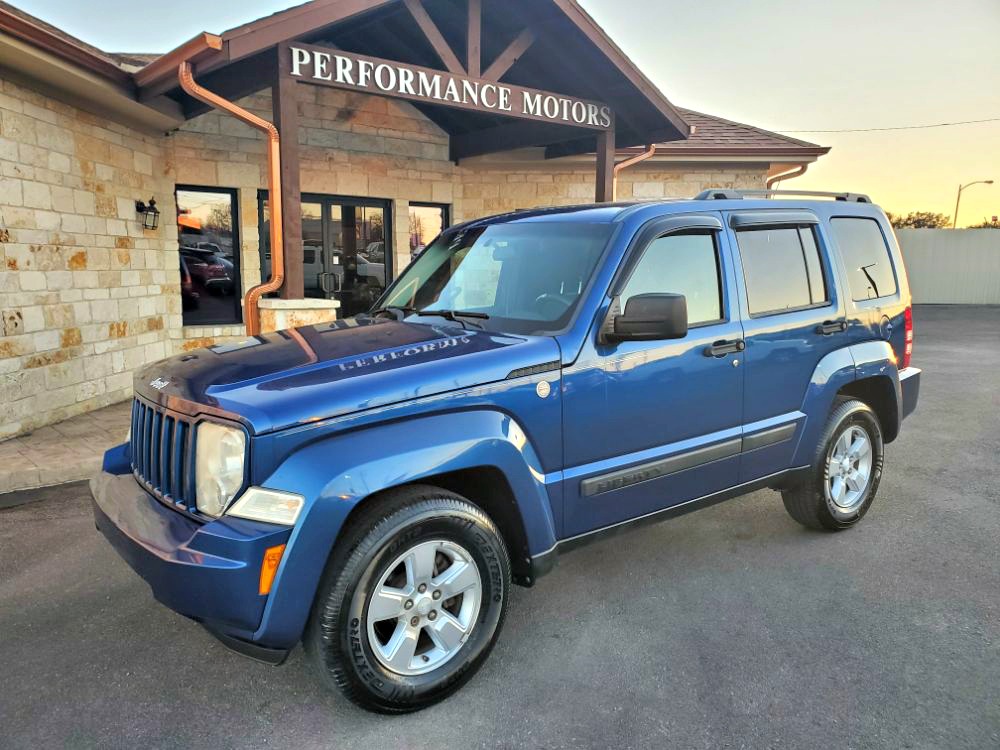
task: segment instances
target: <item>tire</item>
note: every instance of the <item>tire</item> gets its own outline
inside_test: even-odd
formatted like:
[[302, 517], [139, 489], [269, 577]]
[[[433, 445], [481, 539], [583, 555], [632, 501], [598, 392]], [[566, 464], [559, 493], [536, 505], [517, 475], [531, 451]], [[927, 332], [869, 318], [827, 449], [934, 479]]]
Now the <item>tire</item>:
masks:
[[[793, 519], [807, 528], [831, 531], [839, 531], [853, 526], [866, 514], [875, 498], [882, 475], [884, 452], [882, 432], [877, 416], [867, 404], [853, 399], [840, 399], [835, 404], [819, 441], [812, 465], [804, 479], [781, 493], [786, 510]], [[870, 452], [866, 460], [863, 449], [854, 453], [844, 450], [845, 446], [860, 446], [858, 439], [862, 436], [867, 439]], [[836, 460], [843, 457], [848, 461]], [[837, 482], [840, 478], [839, 493]]]
[[[385, 713], [405, 713], [425, 708], [451, 695], [476, 673], [494, 646], [506, 615], [512, 577], [507, 549], [495, 525], [483, 511], [459, 495], [431, 486], [411, 486], [385, 495], [351, 524], [335, 550], [322, 580], [304, 640], [305, 650], [325, 681], [339, 688], [351, 701], [367, 709]], [[448, 597], [466, 585], [461, 593]]]

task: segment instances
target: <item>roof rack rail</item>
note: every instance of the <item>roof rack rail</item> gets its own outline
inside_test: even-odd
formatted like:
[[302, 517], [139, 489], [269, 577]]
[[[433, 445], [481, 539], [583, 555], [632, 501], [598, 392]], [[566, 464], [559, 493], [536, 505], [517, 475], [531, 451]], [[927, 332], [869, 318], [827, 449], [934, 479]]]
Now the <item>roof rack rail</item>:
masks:
[[805, 196], [831, 198], [838, 201], [862, 203], [873, 203], [868, 195], [858, 193], [799, 190], [791, 190], [749, 189], [745, 190], [721, 189], [708, 189], [703, 191], [696, 196], [696, 200], [741, 200], [747, 197], [755, 197], [770, 198], [774, 196]]

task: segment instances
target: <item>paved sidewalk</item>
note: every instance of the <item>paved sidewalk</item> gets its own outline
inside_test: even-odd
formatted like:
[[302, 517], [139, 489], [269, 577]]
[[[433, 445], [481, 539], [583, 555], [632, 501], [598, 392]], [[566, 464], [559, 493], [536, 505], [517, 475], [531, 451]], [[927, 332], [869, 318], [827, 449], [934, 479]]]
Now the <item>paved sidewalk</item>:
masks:
[[123, 442], [129, 426], [131, 401], [127, 401], [39, 429], [27, 435], [0, 442], [0, 493], [52, 485], [90, 478], [101, 468], [104, 451]]

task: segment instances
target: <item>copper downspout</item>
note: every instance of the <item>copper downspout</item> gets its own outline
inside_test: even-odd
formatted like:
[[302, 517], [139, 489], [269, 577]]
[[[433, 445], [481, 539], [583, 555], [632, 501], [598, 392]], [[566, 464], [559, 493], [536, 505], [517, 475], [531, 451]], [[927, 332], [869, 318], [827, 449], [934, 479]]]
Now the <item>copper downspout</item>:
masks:
[[766, 187], [768, 190], [772, 189], [775, 184], [787, 179], [791, 179], [800, 176], [806, 172], [808, 165], [806, 164], [800, 164], [797, 168], [787, 172], [776, 175], [768, 179], [766, 183]]
[[627, 168], [644, 161], [654, 156], [657, 148], [656, 144], [649, 144], [646, 151], [615, 164], [613, 170], [612, 202], [617, 200], [617, 196], [618, 178], [620, 173]]
[[279, 135], [277, 128], [271, 123], [204, 88], [195, 82], [191, 65], [187, 60], [179, 65], [178, 74], [181, 88], [189, 95], [213, 107], [228, 113], [251, 126], [263, 131], [268, 138], [268, 178], [270, 221], [271, 274], [269, 280], [248, 290], [244, 298], [245, 319], [248, 336], [260, 335], [260, 314], [258, 306], [259, 299], [265, 294], [277, 291], [284, 283], [284, 254], [282, 226], [282, 213]]

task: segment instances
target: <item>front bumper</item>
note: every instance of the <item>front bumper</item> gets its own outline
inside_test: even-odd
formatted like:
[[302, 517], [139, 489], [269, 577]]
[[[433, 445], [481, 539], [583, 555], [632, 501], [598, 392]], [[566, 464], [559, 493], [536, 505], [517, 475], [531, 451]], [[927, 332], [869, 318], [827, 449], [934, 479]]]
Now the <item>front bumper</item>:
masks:
[[289, 528], [229, 517], [203, 523], [166, 506], [142, 489], [131, 474], [114, 474], [104, 471], [90, 482], [96, 526], [126, 562], [149, 584], [156, 599], [174, 611], [200, 622], [230, 645], [227, 640], [250, 641], [260, 626], [268, 596], [258, 594], [261, 564], [267, 548], [286, 543], [291, 533]]

